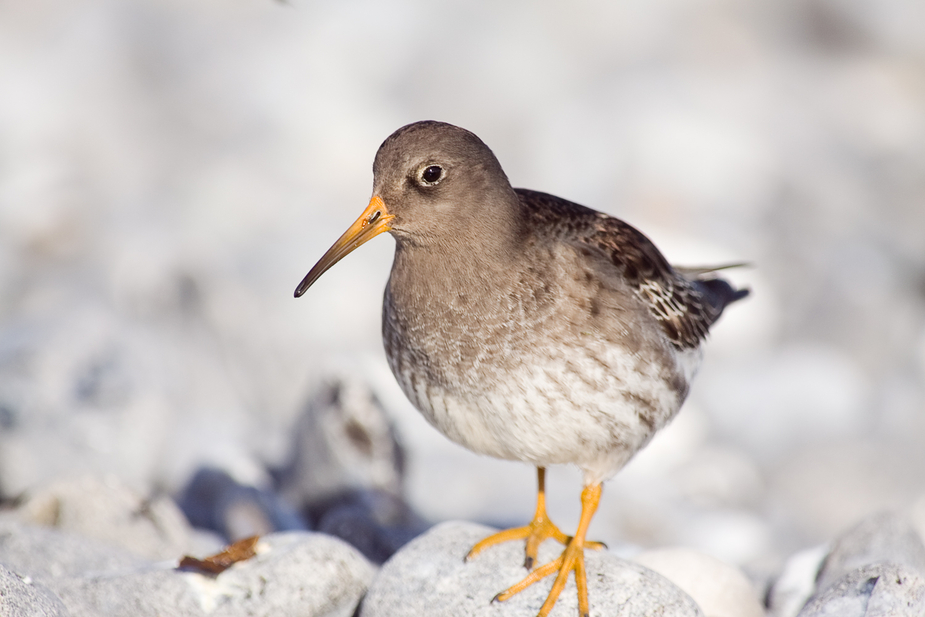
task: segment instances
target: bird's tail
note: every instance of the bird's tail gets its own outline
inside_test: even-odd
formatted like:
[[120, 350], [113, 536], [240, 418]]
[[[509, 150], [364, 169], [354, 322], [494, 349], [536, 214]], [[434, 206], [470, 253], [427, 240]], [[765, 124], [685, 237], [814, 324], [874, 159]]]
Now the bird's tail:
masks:
[[747, 288], [736, 289], [727, 281], [721, 278], [705, 276], [721, 270], [740, 267], [746, 267], [750, 265], [746, 263], [734, 263], [717, 266], [703, 267], [675, 267], [676, 270], [692, 280], [694, 286], [698, 288], [702, 295], [703, 300], [710, 306], [714, 321], [719, 318], [726, 306], [748, 296], [751, 291]]
[[751, 264], [747, 262], [738, 262], [734, 263], [726, 264], [715, 266], [703, 266], [699, 267], [679, 266], [673, 266], [674, 269], [688, 278], [696, 279], [700, 279], [703, 275], [708, 274], [722, 270], [745, 267], [751, 267]]

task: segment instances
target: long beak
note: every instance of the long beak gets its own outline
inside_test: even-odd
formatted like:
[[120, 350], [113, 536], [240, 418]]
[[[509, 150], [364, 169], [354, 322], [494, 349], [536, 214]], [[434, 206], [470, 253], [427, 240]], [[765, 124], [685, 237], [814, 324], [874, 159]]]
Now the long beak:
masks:
[[303, 279], [294, 292], [296, 298], [301, 297], [321, 275], [349, 253], [374, 237], [391, 229], [391, 223], [395, 215], [389, 214], [383, 201], [379, 196], [373, 196], [367, 207], [360, 216], [322, 257]]

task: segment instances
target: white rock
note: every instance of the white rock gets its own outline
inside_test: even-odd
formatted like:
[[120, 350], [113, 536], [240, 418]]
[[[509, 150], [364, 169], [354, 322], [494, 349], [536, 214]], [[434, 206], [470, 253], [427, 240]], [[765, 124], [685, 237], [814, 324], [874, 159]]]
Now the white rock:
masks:
[[59, 480], [28, 492], [22, 504], [15, 512], [24, 523], [52, 526], [62, 530], [124, 548], [138, 555], [154, 559], [171, 559], [191, 550], [192, 530], [176, 504], [166, 496], [148, 499], [125, 486], [114, 476], [99, 477], [86, 476], [71, 480]]
[[43, 585], [34, 581], [29, 577], [23, 577], [0, 563], [0, 616], [5, 617], [69, 617], [69, 613], [59, 598]]
[[194, 617], [211, 614], [232, 617], [273, 617], [289, 615], [304, 617], [349, 617], [353, 614], [375, 572], [375, 568], [353, 548], [338, 539], [323, 535], [301, 532], [287, 532], [268, 536], [260, 540], [257, 557], [236, 564], [216, 577], [155, 567], [55, 580], [49, 583], [70, 608], [74, 617], [102, 615], [117, 617], [174, 615], [180, 617]]
[[301, 505], [326, 500], [349, 491], [375, 489], [394, 494], [401, 494], [404, 455], [388, 416], [372, 390], [364, 383], [354, 378], [332, 378], [321, 384], [299, 419], [294, 431], [292, 456], [290, 462], [281, 472], [280, 492], [292, 503]]
[[713, 557], [687, 548], [667, 548], [644, 552], [634, 557], [635, 561], [667, 578], [693, 598], [707, 617], [765, 617], [765, 612], [760, 603], [754, 586], [740, 570]]
[[[300, 532], [273, 534], [259, 540], [256, 557], [238, 563], [217, 576], [175, 570], [176, 561], [154, 563], [96, 541], [49, 528], [29, 526], [7, 520], [0, 523], [0, 562], [48, 587], [63, 603], [71, 617], [138, 617], [170, 615], [174, 617], [202, 617], [208, 614], [247, 617], [298, 615], [302, 617], [347, 617], [353, 614], [375, 573], [375, 568], [359, 552], [340, 540], [323, 534]], [[11, 590], [29, 599], [31, 590], [13, 585]]]
[[122, 571], [89, 573], [85, 576], [63, 577], [44, 581], [63, 601], [73, 617], [97, 617], [103, 615], [110, 617], [156, 617], [167, 614], [177, 617], [201, 617], [207, 614], [200, 602], [200, 594], [184, 579], [184, 575], [164, 566], [156, 568], [149, 565], [138, 569]]
[[816, 584], [818, 590], [823, 590], [831, 584], [858, 568], [872, 563], [885, 562], [904, 566], [925, 576], [925, 546], [909, 519], [905, 515], [889, 512], [883, 512], [867, 518], [841, 535], [835, 541], [818, 574]]
[[[492, 603], [493, 596], [527, 576], [527, 572], [523, 567], [523, 542], [510, 542], [490, 548], [468, 563], [462, 559], [476, 542], [493, 532], [491, 528], [465, 522], [448, 522], [435, 527], [406, 546], [384, 565], [363, 602], [360, 617], [394, 617], [427, 615], [431, 617], [502, 617], [508, 615], [535, 615], [545, 600], [552, 583], [551, 579], [540, 582], [502, 603]], [[590, 612], [591, 616], [626, 617], [658, 614], [663, 617], [691, 617], [704, 615], [691, 598], [664, 577], [638, 564], [620, 559], [605, 551], [586, 551]], [[573, 578], [569, 580], [550, 616], [574, 617], [577, 613], [577, 592]], [[562, 548], [548, 541], [540, 548], [539, 563], [553, 560]]]
[[795, 617], [815, 592], [816, 586], [816, 578], [830, 548], [828, 545], [821, 545], [798, 552], [788, 558], [781, 573], [773, 583], [767, 595], [768, 612], [771, 617]]
[[885, 563], [876, 563], [859, 568], [847, 574], [815, 597], [803, 609], [797, 617], [920, 617], [925, 614], [925, 578], [920, 573], [901, 565]]
[[286, 532], [269, 535], [261, 540], [256, 557], [225, 572], [219, 578], [226, 590], [232, 590], [232, 595], [218, 603], [219, 613], [231, 616], [274, 617], [281, 615], [303, 615], [331, 617], [350, 617], [375, 576], [376, 568], [355, 549], [339, 539], [322, 534], [301, 532]]
[[77, 535], [42, 526], [27, 525], [9, 517], [4, 517], [0, 522], [0, 561], [20, 573], [41, 580], [82, 575], [89, 572], [125, 571], [145, 566], [148, 561], [123, 549]]

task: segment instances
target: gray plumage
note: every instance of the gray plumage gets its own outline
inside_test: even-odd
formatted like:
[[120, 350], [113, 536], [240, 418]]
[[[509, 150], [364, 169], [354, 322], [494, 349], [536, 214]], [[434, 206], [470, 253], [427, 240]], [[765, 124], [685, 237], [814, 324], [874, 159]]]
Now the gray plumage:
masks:
[[586, 485], [611, 477], [679, 410], [700, 360], [700, 346], [724, 307], [747, 293], [707, 273], [689, 275], [671, 266], [644, 234], [620, 220], [545, 193], [512, 188], [493, 152], [470, 131], [439, 122], [419, 122], [399, 129], [379, 148], [374, 165], [374, 195], [380, 196], [393, 217], [389, 230], [396, 239], [396, 254], [383, 305], [383, 335], [388, 361], [403, 390], [428, 420], [450, 438], [477, 452], [546, 466], [553, 463], [574, 463], [584, 470]]

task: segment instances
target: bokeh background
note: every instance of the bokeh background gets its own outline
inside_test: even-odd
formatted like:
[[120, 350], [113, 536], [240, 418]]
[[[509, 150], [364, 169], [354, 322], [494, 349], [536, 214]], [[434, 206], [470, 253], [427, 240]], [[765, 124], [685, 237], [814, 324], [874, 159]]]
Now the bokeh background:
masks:
[[[925, 4], [918, 0], [668, 0], [479, 2], [254, 0], [33, 0], [0, 3], [0, 494], [7, 499], [52, 478], [79, 473], [110, 473], [142, 491], [178, 492], [201, 464], [224, 468], [242, 483], [270, 487], [269, 469], [287, 459], [295, 420], [322, 378], [347, 373], [369, 382], [388, 408], [407, 453], [406, 497], [428, 521], [462, 518], [500, 524], [524, 522], [533, 511], [534, 471], [525, 465], [481, 458], [449, 443], [412, 410], [388, 373], [379, 338], [381, 300], [394, 244], [382, 237], [339, 264], [297, 302], [291, 292], [304, 274], [363, 208], [369, 197], [372, 155], [388, 133], [412, 120], [439, 119], [467, 127], [493, 147], [514, 185], [547, 191], [624, 218], [650, 235], [673, 262], [689, 265], [745, 260], [753, 266], [728, 273], [754, 296], [730, 309], [714, 332], [699, 379], [680, 417], [605, 488], [603, 504], [590, 533], [619, 550], [683, 543], [744, 567], [756, 578], [771, 576], [790, 553], [825, 541], [866, 514], [888, 507], [925, 507], [925, 120]], [[553, 469], [549, 481], [551, 515], [565, 530], [578, 522], [580, 475], [575, 469]]]

